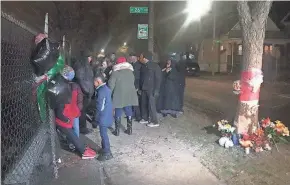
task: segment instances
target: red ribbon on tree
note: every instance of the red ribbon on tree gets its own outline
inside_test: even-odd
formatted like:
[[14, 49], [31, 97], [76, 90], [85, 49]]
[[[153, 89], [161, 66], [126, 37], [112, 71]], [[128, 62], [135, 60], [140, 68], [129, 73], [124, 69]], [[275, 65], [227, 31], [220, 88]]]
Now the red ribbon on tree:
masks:
[[241, 75], [241, 79], [240, 83], [241, 83], [240, 101], [252, 101], [259, 100], [260, 88], [261, 83], [263, 82], [263, 78], [262, 71], [259, 69], [252, 68], [247, 71], [243, 71]]

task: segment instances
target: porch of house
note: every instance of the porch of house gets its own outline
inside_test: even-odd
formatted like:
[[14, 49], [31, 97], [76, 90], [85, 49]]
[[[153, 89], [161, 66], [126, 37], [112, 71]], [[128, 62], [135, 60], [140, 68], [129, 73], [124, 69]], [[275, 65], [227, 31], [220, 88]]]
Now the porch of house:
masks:
[[[263, 59], [263, 67], [262, 67], [264, 74], [266, 80], [272, 80], [281, 78], [284, 78], [290, 70], [290, 39], [265, 39], [264, 43], [263, 52], [264, 50]], [[241, 69], [242, 65], [242, 54], [243, 56], [242, 39], [230, 39], [225, 41], [221, 47], [227, 47], [226, 52], [220, 55], [221, 61], [226, 59], [227, 69], [227, 73], [239, 73]], [[290, 78], [287, 75], [286, 78]]]

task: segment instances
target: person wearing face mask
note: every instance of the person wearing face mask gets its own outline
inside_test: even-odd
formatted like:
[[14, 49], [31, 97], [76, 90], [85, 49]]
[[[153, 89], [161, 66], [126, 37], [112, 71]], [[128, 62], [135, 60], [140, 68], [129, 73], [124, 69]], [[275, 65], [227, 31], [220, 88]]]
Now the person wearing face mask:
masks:
[[150, 60], [152, 56], [148, 51], [148, 54], [141, 53], [139, 59], [139, 60], [142, 64], [142, 66], [140, 70], [140, 82], [139, 86], [141, 97], [141, 110], [142, 120], [139, 122], [142, 124], [147, 124], [148, 127], [158, 127], [159, 125], [156, 107], [160, 89], [161, 77], [161, 70], [158, 64], [151, 61]]
[[74, 149], [81, 154], [82, 159], [90, 159], [95, 158], [96, 154], [96, 152], [88, 147], [87, 148], [79, 138], [79, 118], [81, 114], [81, 111], [83, 107], [82, 97], [82, 93], [81, 89], [78, 84], [72, 82], [73, 78], [74, 78], [75, 74], [74, 70], [69, 66], [65, 66], [63, 70], [61, 71], [61, 75], [65, 80], [69, 81], [70, 86], [72, 91], [72, 94], [70, 102], [66, 104], [58, 104], [58, 106], [54, 109], [55, 113], [55, 117], [56, 125], [57, 129], [65, 135], [67, 139], [71, 144], [69, 145], [73, 145], [73, 148], [69, 148]]
[[172, 117], [177, 118], [177, 116], [180, 111], [180, 100], [181, 98], [179, 94], [180, 92], [178, 88], [179, 82], [179, 74], [176, 67], [176, 63], [173, 59], [168, 59], [165, 66], [162, 70], [162, 74], [163, 78], [161, 86], [161, 90], [159, 99], [160, 111], [164, 117], [168, 115], [171, 115]]

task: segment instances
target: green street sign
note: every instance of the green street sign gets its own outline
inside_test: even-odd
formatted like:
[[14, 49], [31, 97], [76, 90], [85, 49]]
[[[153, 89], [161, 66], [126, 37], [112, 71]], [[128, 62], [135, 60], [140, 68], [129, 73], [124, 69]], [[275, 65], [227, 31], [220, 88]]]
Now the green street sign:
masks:
[[140, 39], [148, 39], [148, 24], [138, 24], [138, 29], [137, 38]]
[[148, 14], [149, 10], [148, 11], [148, 7], [130, 7], [130, 13], [139, 14]]

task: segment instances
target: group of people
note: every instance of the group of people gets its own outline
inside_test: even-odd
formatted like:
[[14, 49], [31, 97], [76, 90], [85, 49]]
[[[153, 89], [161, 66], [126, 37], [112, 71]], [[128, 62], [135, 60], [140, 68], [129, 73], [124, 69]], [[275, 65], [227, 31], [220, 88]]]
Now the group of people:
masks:
[[87, 114], [93, 106], [94, 110], [94, 115], [91, 122], [93, 128], [99, 128], [100, 132], [102, 148], [97, 159], [101, 161], [109, 160], [113, 157], [110, 148], [110, 143], [108, 135], [108, 128], [112, 126], [113, 122], [115, 123], [114, 135], [119, 137], [123, 111], [125, 113], [127, 124], [126, 134], [131, 135], [133, 119], [141, 124], [145, 124], [149, 127], [159, 127], [158, 112], [165, 116], [170, 115], [175, 118], [182, 112], [185, 81], [185, 68], [182, 61], [178, 62], [168, 59], [165, 66], [159, 66], [158, 63], [152, 61], [152, 55], [149, 53], [142, 53], [138, 56], [131, 53], [129, 57], [122, 56], [118, 57], [113, 53], [110, 57], [101, 57], [95, 58], [88, 56], [87, 61], [79, 60], [74, 60], [72, 66], [65, 66], [61, 74], [64, 78], [70, 82], [72, 90], [72, 96], [70, 104], [60, 105], [55, 110], [57, 128], [66, 135], [69, 141], [82, 156], [83, 159], [88, 159], [96, 157], [96, 152], [83, 144], [79, 137], [79, 133], [87, 134], [91, 132], [87, 127]]

